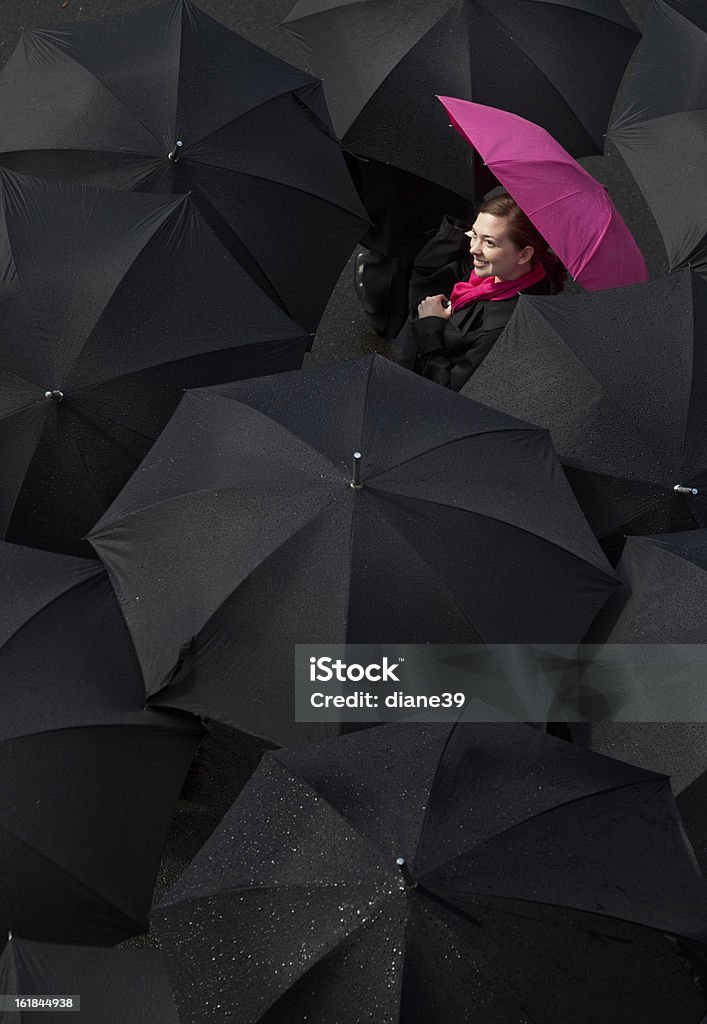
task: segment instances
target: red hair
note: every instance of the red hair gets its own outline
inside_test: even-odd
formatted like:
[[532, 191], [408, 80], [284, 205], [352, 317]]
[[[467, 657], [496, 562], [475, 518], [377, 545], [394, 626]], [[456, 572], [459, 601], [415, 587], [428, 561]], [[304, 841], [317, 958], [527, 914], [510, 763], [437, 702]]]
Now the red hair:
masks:
[[509, 239], [520, 250], [530, 245], [534, 251], [530, 266], [535, 266], [538, 261], [542, 264], [549, 282], [552, 295], [563, 290], [567, 274], [566, 269], [543, 237], [511, 196], [506, 193], [501, 193], [484, 201], [477, 209], [477, 214], [484, 213], [504, 219]]

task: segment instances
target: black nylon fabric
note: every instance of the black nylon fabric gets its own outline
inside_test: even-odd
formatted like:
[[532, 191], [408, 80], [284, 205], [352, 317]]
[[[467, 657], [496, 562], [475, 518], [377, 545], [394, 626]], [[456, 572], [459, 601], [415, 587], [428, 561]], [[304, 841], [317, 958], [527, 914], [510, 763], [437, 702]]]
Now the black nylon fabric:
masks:
[[689, 266], [700, 272], [707, 268], [707, 184], [702, 170], [707, 154], [707, 28], [703, 4], [696, 0], [681, 0], [671, 4], [658, 0], [650, 0], [642, 38], [629, 74], [619, 96], [608, 134], [624, 160], [644, 196], [663, 238], [671, 270]]
[[302, 46], [309, 63], [323, 79], [334, 124], [345, 146], [354, 153], [388, 163], [470, 198], [473, 181], [463, 141], [450, 136], [445, 116], [434, 96], [450, 95], [507, 109], [544, 126], [574, 157], [603, 153], [604, 135], [618, 86], [640, 35], [619, 2], [544, 2], [540, 0], [414, 0], [339, 3], [334, 0], [299, 1], [282, 24]]
[[[164, 956], [159, 950], [111, 950], [92, 947], [39, 943], [13, 938], [0, 957], [0, 991], [46, 996], [51, 993], [73, 993], [81, 995], [81, 1014], [93, 1024], [124, 1024], [129, 1021], [139, 1024], [179, 1024]], [[64, 1019], [66, 1012], [24, 1010], [17, 1019], [27, 1024], [43, 1024]], [[3, 968], [16, 979], [14, 989], [3, 986]]]
[[[27, 617], [25, 623], [0, 649], [3, 712], [0, 734], [2, 740], [31, 733], [98, 724], [140, 724], [149, 719], [142, 709], [144, 702], [140, 673], [129, 636], [106, 575], [97, 565], [95, 575], [87, 580], [67, 580], [67, 588], [53, 600], [49, 590], [42, 608]], [[9, 605], [14, 590], [9, 579], [2, 591]], [[33, 581], [35, 592], [44, 594], [41, 578], [35, 575]], [[30, 569], [31, 559], [23, 559], [25, 572]], [[4, 550], [15, 545], [3, 545]]]
[[93, 562], [2, 543], [0, 549], [0, 766], [0, 931], [50, 941], [111, 944], [146, 929], [146, 915], [171, 819], [185, 774], [204, 731], [192, 719], [145, 709], [141, 675], [127, 629], [105, 573]]
[[0, 761], [4, 782], [0, 798], [0, 927], [20, 936], [43, 941], [63, 941], [110, 945], [147, 929], [147, 915], [172, 813], [201, 733], [178, 722], [164, 721], [151, 725], [154, 712], [145, 712], [143, 725], [103, 726], [62, 730], [5, 740], [0, 747]]
[[[84, 582], [103, 575], [102, 569], [94, 562], [20, 547], [12, 544], [0, 543], [0, 588], [8, 597], [2, 604], [0, 611], [0, 642], [4, 644], [35, 615], [67, 591]], [[36, 586], [39, 578], [42, 582], [41, 587]]]
[[[249, 275], [307, 332], [313, 334], [344, 263], [368, 223], [332, 130], [318, 80], [278, 59], [234, 33], [185, 0], [175, 1], [61, 29], [26, 32], [0, 77], [0, 120], [4, 125], [0, 165], [27, 173], [106, 188], [161, 192], [190, 192], [196, 205]], [[169, 158], [179, 140], [178, 161]]]
[[698, 519], [705, 498], [693, 497], [688, 507], [683, 496], [673, 492], [674, 485], [695, 486], [705, 471], [704, 439], [707, 431], [707, 403], [702, 383], [707, 372], [707, 284], [698, 274], [686, 271], [644, 284], [582, 295], [521, 297], [513, 317], [491, 353], [463, 389], [464, 395], [547, 428], [586, 516], [599, 537], [639, 532], [652, 522], [657, 529], [686, 529]]
[[[189, 663], [197, 675], [180, 672], [179, 687], [159, 692], [159, 703], [196, 710], [274, 739], [295, 735], [290, 703], [282, 703], [292, 679], [292, 644], [308, 642], [530, 642], [540, 637], [558, 642], [578, 641], [616, 583], [565, 482], [545, 432], [457, 397], [378, 356], [347, 364], [192, 392], [185, 398], [153, 451], [91, 534], [91, 542], [107, 566], [135, 643], [149, 696], [155, 696], [168, 681], [184, 646], [190, 645]], [[361, 451], [361, 490], [350, 487], [353, 451]], [[199, 676], [205, 681], [204, 705], [200, 693]]]
[[[3, 241], [0, 251], [0, 303], [2, 307], [0, 390], [0, 528], [10, 540], [75, 554], [92, 554], [83, 537], [134, 470], [177, 405], [186, 388], [299, 367], [310, 338], [259, 290], [214, 236], [188, 198], [165, 199], [63, 185], [1, 170]], [[45, 395], [56, 390], [63, 397], [57, 402]]]
[[[168, 957], [182, 1021], [225, 1019], [214, 1003], [215, 994], [243, 1024], [285, 1024], [294, 1014], [329, 1024], [370, 1019], [388, 1022], [510, 1021], [563, 1023], [576, 1018], [586, 1024], [664, 1024], [675, 1010], [682, 1021], [699, 1024], [707, 1003], [662, 932], [703, 934], [707, 891], [682, 832], [667, 778], [586, 752], [518, 724], [455, 727], [407, 724], [360, 732], [329, 743], [269, 754], [202, 851], [151, 916]], [[404, 856], [417, 887], [407, 888], [395, 859]], [[501, 850], [513, 848], [511, 871]]]
[[626, 585], [607, 606], [597, 622], [596, 637], [608, 643], [645, 644], [707, 644], [707, 530], [699, 530], [662, 536], [628, 538], [616, 571]]

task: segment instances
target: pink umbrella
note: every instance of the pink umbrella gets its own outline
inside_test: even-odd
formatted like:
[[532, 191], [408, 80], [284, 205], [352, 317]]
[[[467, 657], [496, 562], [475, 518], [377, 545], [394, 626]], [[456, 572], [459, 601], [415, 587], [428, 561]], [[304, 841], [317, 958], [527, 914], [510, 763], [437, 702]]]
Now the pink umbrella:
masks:
[[627, 227], [608, 196], [606, 189], [581, 167], [543, 128], [513, 113], [460, 99], [439, 96], [453, 126], [478, 151], [485, 163], [538, 229], [576, 281], [589, 291], [640, 283], [649, 279], [643, 257]]

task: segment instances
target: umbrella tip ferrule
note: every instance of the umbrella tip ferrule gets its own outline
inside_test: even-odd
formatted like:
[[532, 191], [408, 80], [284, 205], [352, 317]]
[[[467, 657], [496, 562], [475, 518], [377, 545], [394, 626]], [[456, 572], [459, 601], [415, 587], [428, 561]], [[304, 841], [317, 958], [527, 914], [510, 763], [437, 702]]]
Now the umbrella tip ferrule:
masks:
[[396, 864], [402, 874], [406, 889], [413, 889], [417, 887], [417, 883], [414, 879], [410, 871], [406, 861], [404, 857], [398, 857], [396, 860]]
[[673, 488], [675, 492], [682, 494], [698, 495], [701, 492], [696, 488], [680, 485], [682, 484], [676, 484]]
[[181, 140], [177, 140], [173, 149], [169, 152], [168, 157], [172, 162], [176, 162], [179, 158], [181, 149], [183, 147], [183, 143]]
[[354, 489], [360, 489], [363, 485], [360, 478], [360, 471], [362, 456], [361, 452], [355, 451], [353, 454], [353, 461], [352, 478], [349, 485]]
[[57, 402], [61, 402], [64, 398], [64, 393], [60, 390], [46, 390], [44, 394], [44, 398]]

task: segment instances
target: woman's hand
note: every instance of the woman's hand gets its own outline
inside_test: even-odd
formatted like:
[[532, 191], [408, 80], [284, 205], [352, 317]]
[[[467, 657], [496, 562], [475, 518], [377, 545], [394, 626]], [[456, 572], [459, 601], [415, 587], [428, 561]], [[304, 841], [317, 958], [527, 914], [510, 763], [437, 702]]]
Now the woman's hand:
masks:
[[445, 295], [441, 294], [433, 296], [428, 296], [419, 303], [417, 311], [419, 319], [433, 316], [445, 319], [449, 319], [451, 315], [452, 311], [451, 305]]

